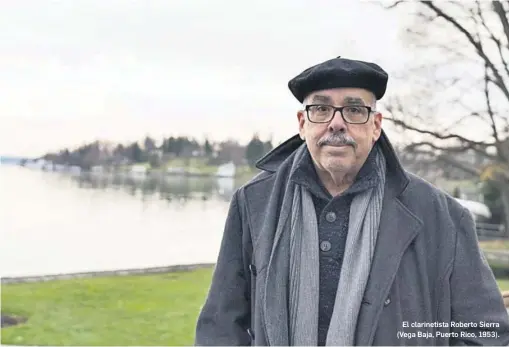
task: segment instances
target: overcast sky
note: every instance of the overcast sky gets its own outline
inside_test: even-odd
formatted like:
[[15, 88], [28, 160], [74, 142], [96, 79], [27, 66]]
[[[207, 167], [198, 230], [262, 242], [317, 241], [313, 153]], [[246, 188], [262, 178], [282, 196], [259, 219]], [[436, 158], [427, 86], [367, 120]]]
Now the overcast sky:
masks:
[[[399, 36], [407, 16], [384, 10], [378, 4], [358, 1], [280, 0], [276, 1], [190, 0], [130, 1], [126, 0], [20, 1], [4, 2], [0, 14], [0, 154], [34, 155], [99, 139], [123, 142], [142, 139], [147, 133], [157, 139], [172, 135], [191, 135], [202, 141], [205, 135], [217, 141], [231, 137], [246, 142], [255, 130], [265, 139], [271, 134], [278, 143], [297, 132], [295, 112], [299, 106], [287, 88], [288, 80], [310, 66], [338, 55], [377, 62], [392, 75], [404, 66], [406, 57]], [[389, 96], [395, 89], [394, 80], [389, 79]]]

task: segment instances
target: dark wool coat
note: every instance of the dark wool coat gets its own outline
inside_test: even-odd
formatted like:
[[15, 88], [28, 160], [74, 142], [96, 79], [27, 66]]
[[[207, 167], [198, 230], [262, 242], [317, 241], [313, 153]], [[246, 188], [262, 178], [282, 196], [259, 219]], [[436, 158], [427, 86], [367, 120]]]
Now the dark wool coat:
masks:
[[[386, 135], [383, 131], [379, 140], [387, 159], [387, 179], [379, 232], [372, 268], [359, 314], [355, 337], [355, 345], [509, 345], [509, 320], [501, 295], [492, 272], [479, 248], [472, 215], [453, 198], [420, 178], [403, 169]], [[208, 296], [198, 318], [195, 345], [279, 345], [280, 338], [278, 326], [284, 321], [271, 308], [275, 298], [264, 291], [267, 281], [267, 267], [272, 249], [274, 233], [273, 222], [279, 218], [281, 201], [284, 185], [291, 174], [289, 170], [294, 151], [304, 143], [296, 135], [276, 148], [258, 162], [258, 167], [264, 171], [238, 190], [232, 198], [219, 255]]]

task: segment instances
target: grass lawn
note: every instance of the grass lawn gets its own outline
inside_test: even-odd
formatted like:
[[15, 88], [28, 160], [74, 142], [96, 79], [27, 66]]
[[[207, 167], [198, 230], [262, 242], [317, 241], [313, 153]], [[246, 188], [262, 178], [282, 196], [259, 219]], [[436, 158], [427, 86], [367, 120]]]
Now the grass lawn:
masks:
[[195, 173], [208, 174], [214, 174], [217, 172], [218, 166], [214, 165], [208, 165], [208, 159], [204, 158], [196, 158], [174, 158], [170, 160], [162, 166], [163, 170], [167, 170], [169, 168], [178, 168], [176, 167], [184, 168], [191, 171]]
[[497, 280], [500, 290], [503, 291], [508, 291], [509, 289], [509, 279], [499, 279]]
[[479, 241], [479, 244], [482, 249], [489, 250], [509, 250], [509, 240], [490, 240], [488, 241]]
[[2, 328], [1, 344], [41, 345], [192, 345], [194, 341], [194, 333], [196, 318], [203, 303], [211, 280], [212, 269], [200, 269], [195, 271], [164, 274], [63, 280], [48, 282], [16, 284], [2, 284], [2, 314], [26, 317], [28, 321], [22, 325]]
[[[25, 324], [2, 329], [1, 344], [32, 345], [72, 345], [77, 346], [134, 345], [192, 345], [194, 341], [194, 331], [197, 316], [205, 298], [211, 280], [212, 268], [192, 271], [164, 274], [63, 280], [48, 282], [17, 284], [2, 284], [2, 314], [29, 318]], [[498, 280], [500, 290], [509, 290], [509, 277], [505, 275]], [[496, 273], [505, 270], [500, 267]]]

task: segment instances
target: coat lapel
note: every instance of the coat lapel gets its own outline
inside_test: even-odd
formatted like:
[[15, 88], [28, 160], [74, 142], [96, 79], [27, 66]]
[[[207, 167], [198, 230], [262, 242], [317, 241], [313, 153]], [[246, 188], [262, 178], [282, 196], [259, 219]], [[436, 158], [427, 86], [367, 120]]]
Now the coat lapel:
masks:
[[[400, 261], [405, 251], [423, 226], [423, 222], [410, 211], [403, 203], [404, 192], [409, 180], [386, 134], [383, 130], [381, 136], [378, 141], [386, 157], [388, 167], [386, 187], [377, 242], [371, 270], [358, 318], [356, 333], [356, 345], [368, 345], [372, 344], [380, 315], [384, 303], [399, 267]], [[276, 247], [274, 246], [270, 263], [267, 270], [267, 279], [262, 307], [262, 316], [269, 345], [286, 345], [288, 340], [288, 320], [287, 311], [274, 309], [281, 304], [280, 299], [273, 294], [275, 287], [269, 283], [281, 283], [282, 279], [277, 277], [277, 266], [281, 261], [275, 253]], [[257, 163], [258, 168], [272, 172], [280, 170], [280, 164], [303, 143], [297, 134], [275, 149]], [[275, 238], [275, 246], [277, 246], [283, 233], [279, 232]]]
[[[283, 234], [289, 221], [288, 217], [278, 228], [275, 237], [273, 250], [267, 268], [266, 280], [264, 286], [262, 309], [268, 344], [276, 346], [284, 346], [289, 344], [288, 316], [288, 309], [287, 305], [288, 301], [287, 293], [289, 284], [288, 267], [289, 250], [286, 245], [290, 243], [284, 241], [290, 237], [285, 238]], [[292, 207], [283, 205], [284, 212]], [[286, 274], [282, 279], [281, 274]], [[285, 239], [282, 243], [281, 238]]]
[[[285, 346], [289, 344], [289, 326], [288, 295], [289, 282], [290, 236], [290, 226], [293, 200], [294, 198], [293, 194], [295, 185], [285, 178], [288, 177], [280, 173], [276, 179], [275, 187], [279, 187], [274, 193], [274, 198], [268, 202], [268, 209], [269, 221], [265, 223], [267, 235], [271, 235], [275, 230], [273, 245], [267, 268], [266, 279], [264, 286], [262, 309], [268, 344], [278, 346]], [[292, 170], [294, 165], [305, 152], [305, 148], [303, 147], [295, 152], [295, 156], [292, 161], [288, 162], [288, 169]], [[274, 213], [279, 209], [274, 204], [282, 199], [281, 209], [279, 214]]]
[[389, 292], [392, 283], [398, 270], [400, 261], [405, 251], [411, 242], [416, 236], [422, 227], [422, 221], [413, 214], [404, 205], [399, 198], [390, 193], [393, 192], [389, 187], [389, 192], [384, 199], [385, 200], [380, 222], [380, 227], [370, 275], [365, 292], [357, 323], [356, 340], [356, 345], [369, 345], [372, 343], [380, 314], [383, 308], [384, 302]]

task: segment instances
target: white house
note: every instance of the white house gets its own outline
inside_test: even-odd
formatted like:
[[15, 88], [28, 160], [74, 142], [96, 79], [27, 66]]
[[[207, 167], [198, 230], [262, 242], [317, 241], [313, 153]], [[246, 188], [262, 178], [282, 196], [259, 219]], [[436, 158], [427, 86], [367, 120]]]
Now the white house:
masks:
[[130, 176], [134, 178], [145, 178], [147, 174], [147, 167], [143, 165], [134, 165], [130, 168], [129, 175]]
[[236, 169], [236, 167], [234, 163], [233, 162], [229, 162], [218, 167], [216, 174], [217, 177], [235, 177]]

